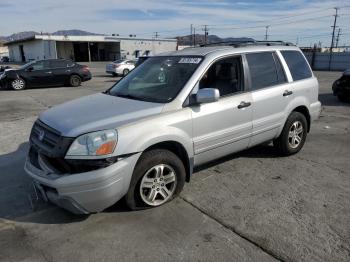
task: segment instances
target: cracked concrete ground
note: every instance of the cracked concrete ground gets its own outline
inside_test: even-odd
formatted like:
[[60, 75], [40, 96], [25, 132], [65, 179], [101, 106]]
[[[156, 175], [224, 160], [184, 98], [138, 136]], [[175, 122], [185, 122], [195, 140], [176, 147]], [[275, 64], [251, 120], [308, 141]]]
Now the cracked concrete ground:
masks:
[[78, 88], [46, 88], [26, 90], [21, 92], [0, 91], [0, 261], [220, 261], [336, 261], [350, 261], [350, 134], [350, 104], [339, 103], [331, 94], [331, 83], [340, 76], [340, 72], [315, 72], [320, 82], [320, 99], [324, 105], [320, 120], [314, 123], [303, 150], [299, 154], [286, 158], [277, 157], [270, 145], [263, 145], [219, 160], [197, 170], [179, 198], [159, 208], [135, 212], [129, 212], [121, 201], [104, 212], [88, 216], [75, 216], [49, 204], [37, 202], [33, 211], [28, 196], [32, 192], [29, 179], [24, 174], [23, 165], [28, 147], [28, 136], [32, 125], [39, 113], [49, 107], [74, 98], [104, 90], [117, 79], [104, 75], [104, 64], [90, 64], [94, 75], [94, 79]]

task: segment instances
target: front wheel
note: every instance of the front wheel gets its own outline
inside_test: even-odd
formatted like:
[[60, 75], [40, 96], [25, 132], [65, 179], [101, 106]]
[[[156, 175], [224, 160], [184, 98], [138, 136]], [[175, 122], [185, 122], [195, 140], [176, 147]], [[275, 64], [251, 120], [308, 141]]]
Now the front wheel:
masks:
[[75, 87], [76, 87], [80, 86], [81, 82], [81, 78], [77, 75], [73, 75], [70, 77], [69, 84], [70, 82], [70, 86]]
[[26, 86], [26, 85], [25, 81], [21, 78], [17, 78], [19, 79], [16, 79], [12, 81], [11, 82], [10, 84], [12, 89], [17, 91], [22, 90], [24, 90]]
[[155, 149], [156, 150], [147, 151], [141, 156], [135, 168], [130, 184], [128, 192], [125, 198], [126, 202], [130, 209], [135, 210], [159, 206], [170, 201], [178, 195], [182, 191], [185, 181], [185, 169], [181, 160], [173, 153], [167, 150]]
[[286, 156], [294, 154], [300, 151], [304, 144], [306, 139], [308, 126], [307, 121], [305, 117], [302, 113], [298, 112], [292, 112], [289, 116], [282, 131], [280, 135], [277, 139], [273, 141], [274, 146], [277, 150], [282, 156]]

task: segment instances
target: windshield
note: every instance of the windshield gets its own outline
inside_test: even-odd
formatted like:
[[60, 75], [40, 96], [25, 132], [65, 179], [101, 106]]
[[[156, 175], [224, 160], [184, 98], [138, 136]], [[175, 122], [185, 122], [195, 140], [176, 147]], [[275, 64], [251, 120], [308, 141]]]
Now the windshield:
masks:
[[108, 92], [111, 95], [152, 102], [165, 103], [174, 99], [194, 72], [202, 60], [202, 57], [153, 57], [148, 59], [132, 71], [124, 78], [114, 85]]
[[19, 69], [25, 69], [36, 62], [35, 60], [30, 62], [29, 62], [21, 66]]

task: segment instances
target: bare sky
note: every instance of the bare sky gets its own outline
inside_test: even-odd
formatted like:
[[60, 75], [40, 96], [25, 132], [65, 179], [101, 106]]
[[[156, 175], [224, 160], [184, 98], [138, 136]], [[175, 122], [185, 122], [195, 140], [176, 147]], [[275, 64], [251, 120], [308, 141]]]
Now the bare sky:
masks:
[[350, 45], [350, 0], [340, 0], [329, 1], [321, 0], [274, 0], [266, 1], [262, 0], [240, 1], [216, 0], [212, 1], [202, 0], [129, 0], [97, 0], [93, 1], [85, 0], [0, 0], [0, 35], [9, 35], [16, 32], [33, 30], [34, 31], [52, 32], [63, 29], [79, 29], [97, 33], [110, 34], [114, 33], [122, 35], [134, 34], [144, 37], [151, 37], [157, 31], [161, 37], [171, 37], [190, 33], [190, 24], [194, 25], [198, 33], [202, 33], [203, 25], [208, 25], [210, 34], [215, 34], [222, 37], [230, 36], [235, 37], [252, 37], [259, 40], [263, 39], [265, 35], [265, 26], [269, 26], [268, 34], [270, 40], [282, 40], [296, 42], [298, 38], [300, 45], [308, 46], [313, 43], [321, 41], [323, 46], [330, 45], [332, 25], [334, 19], [335, 7], [339, 7], [338, 25], [341, 30], [339, 45], [345, 44]]

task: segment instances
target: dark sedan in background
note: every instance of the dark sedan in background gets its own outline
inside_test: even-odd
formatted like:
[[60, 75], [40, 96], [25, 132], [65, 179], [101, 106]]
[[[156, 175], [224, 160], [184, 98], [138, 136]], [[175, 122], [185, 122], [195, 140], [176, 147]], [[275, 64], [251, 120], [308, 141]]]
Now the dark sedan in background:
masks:
[[333, 93], [334, 95], [338, 97], [339, 100], [343, 102], [347, 102], [350, 101], [350, 69], [349, 69], [345, 71], [341, 77], [334, 82], [332, 87]]
[[70, 60], [60, 59], [52, 59], [48, 60], [38, 60], [28, 63], [17, 69], [7, 69], [2, 73], [0, 73], [0, 86], [6, 88], [11, 88], [15, 90], [22, 90], [28, 87], [58, 86], [69, 85], [75, 87], [80, 85], [82, 81], [87, 81], [91, 79], [91, 74], [88, 67], [83, 65], [80, 65]]

